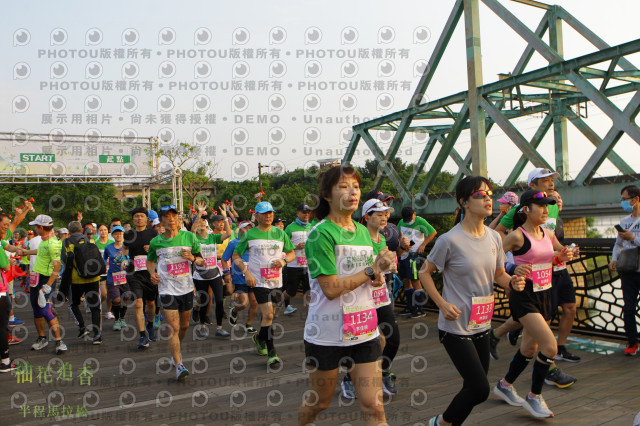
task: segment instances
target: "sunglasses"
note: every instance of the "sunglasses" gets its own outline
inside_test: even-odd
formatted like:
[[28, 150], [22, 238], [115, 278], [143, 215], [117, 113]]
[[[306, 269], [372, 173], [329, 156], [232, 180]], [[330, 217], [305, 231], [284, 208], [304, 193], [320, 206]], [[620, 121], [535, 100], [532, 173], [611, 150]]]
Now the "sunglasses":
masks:
[[379, 201], [377, 202], [369, 208], [365, 214], [368, 214], [372, 209], [377, 208], [385, 208], [387, 207], [386, 203], [382, 202], [383, 201]]
[[164, 211], [166, 211], [172, 209], [176, 209], [176, 206], [174, 205], [166, 205], [168, 206], [164, 206], [159, 210]]
[[531, 197], [534, 199], [540, 199], [547, 198], [547, 193], [545, 192], [538, 192]]
[[476, 199], [483, 199], [488, 196], [490, 199], [493, 194], [494, 193], [490, 190], [480, 190], [475, 192], [471, 195], [471, 198]]

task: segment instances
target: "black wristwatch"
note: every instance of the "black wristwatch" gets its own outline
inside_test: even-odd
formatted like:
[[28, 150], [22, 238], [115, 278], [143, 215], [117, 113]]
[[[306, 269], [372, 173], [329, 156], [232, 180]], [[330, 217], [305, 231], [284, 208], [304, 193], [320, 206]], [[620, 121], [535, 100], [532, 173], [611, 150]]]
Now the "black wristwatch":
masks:
[[375, 274], [374, 269], [370, 266], [369, 266], [364, 269], [364, 273], [372, 280], [376, 279], [375, 278]]

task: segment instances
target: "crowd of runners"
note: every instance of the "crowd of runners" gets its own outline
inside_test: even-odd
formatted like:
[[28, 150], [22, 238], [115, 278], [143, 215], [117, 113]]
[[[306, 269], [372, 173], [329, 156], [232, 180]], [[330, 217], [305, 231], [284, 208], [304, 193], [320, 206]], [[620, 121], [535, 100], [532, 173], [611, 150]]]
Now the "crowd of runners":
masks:
[[[273, 318], [279, 314], [290, 315], [297, 311], [291, 302], [301, 290], [308, 309], [304, 331], [305, 362], [311, 388], [298, 411], [298, 424], [310, 424], [330, 405], [338, 382], [345, 398], [356, 399], [367, 424], [386, 424], [382, 393], [393, 396], [398, 392], [392, 366], [401, 341], [396, 317], [423, 318], [428, 297], [439, 308], [439, 339], [463, 380], [463, 386], [444, 412], [429, 420], [430, 425], [462, 424], [475, 406], [487, 399], [491, 388], [487, 378], [491, 358], [498, 360], [498, 341], [505, 335], [514, 347], [522, 337], [504, 376], [493, 386], [493, 393], [512, 406], [520, 406], [536, 417], [553, 417], [541, 394], [544, 383], [566, 389], [577, 381], [557, 367], [556, 360], [577, 362], [581, 359], [565, 346], [576, 314], [575, 286], [565, 264], [580, 255], [579, 247], [563, 245], [562, 200], [553, 183], [558, 174], [546, 169], [534, 169], [528, 176], [529, 189], [519, 196], [511, 191], [494, 197], [489, 179], [468, 175], [456, 187], [457, 210], [453, 227], [428, 246], [438, 233], [410, 207], [402, 208], [398, 225], [391, 223], [393, 197], [375, 190], [363, 196], [357, 170], [339, 165], [322, 173], [316, 206], [299, 203], [295, 218], [287, 225], [269, 202], [258, 199], [251, 217], [242, 218], [229, 202], [213, 208], [200, 201], [184, 216], [171, 204], [154, 211], [140, 207], [104, 225], [84, 221], [81, 213], [63, 228], [55, 228], [52, 218], [43, 213], [19, 227], [33, 207], [28, 201], [12, 217], [0, 211], [0, 266], [3, 270], [0, 285], [0, 373], [16, 369], [9, 355], [9, 345], [22, 343], [11, 332], [11, 327], [26, 324], [11, 309], [18, 287], [28, 294], [38, 337], [30, 348], [36, 352], [48, 348], [47, 326], [55, 340], [55, 354], [67, 352], [53, 303], [67, 302], [78, 328], [77, 337], [97, 346], [110, 339], [107, 327], [121, 333], [129, 320], [138, 332], [137, 349], [143, 351], [158, 341], [158, 330], [164, 322], [169, 328], [168, 347], [178, 381], [190, 374], [182, 360], [181, 343], [193, 322], [197, 339], [208, 339], [211, 329], [217, 338], [228, 338], [234, 326], [251, 335], [258, 354], [266, 357], [267, 368], [277, 369], [282, 362], [274, 342]], [[629, 252], [640, 245], [640, 187], [628, 186], [622, 189], [622, 208], [631, 214], [622, 220], [610, 267], [619, 269], [624, 295], [624, 322], [628, 340], [627, 355], [637, 355], [638, 343], [635, 319], [640, 281], [640, 267], [629, 268]], [[511, 317], [496, 329], [492, 328], [495, 284], [508, 294]], [[533, 359], [530, 388], [524, 398], [519, 396], [514, 384]], [[561, 307], [557, 338], [548, 326]], [[394, 302], [403, 291], [406, 307], [396, 311]], [[442, 271], [442, 287], [438, 290], [431, 274]], [[490, 224], [495, 197], [501, 212]], [[85, 322], [83, 312], [90, 315], [90, 323]], [[348, 372], [340, 379], [340, 368]]]

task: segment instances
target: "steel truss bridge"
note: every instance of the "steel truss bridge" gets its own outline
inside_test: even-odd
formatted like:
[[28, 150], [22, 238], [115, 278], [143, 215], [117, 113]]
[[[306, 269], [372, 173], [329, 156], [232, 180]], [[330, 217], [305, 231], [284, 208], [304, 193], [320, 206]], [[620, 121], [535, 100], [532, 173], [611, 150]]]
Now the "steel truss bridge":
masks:
[[[488, 176], [487, 163], [486, 136], [495, 125], [513, 142], [520, 152], [520, 158], [513, 161], [513, 168], [504, 183], [504, 187], [513, 187], [530, 161], [534, 166], [555, 170], [560, 174], [559, 183], [567, 208], [572, 207], [573, 215], [612, 208], [619, 198], [619, 190], [623, 183], [640, 183], [640, 175], [613, 149], [624, 133], [640, 145], [640, 130], [634, 121], [640, 109], [640, 72], [627, 58], [640, 51], [640, 39], [611, 47], [595, 33], [562, 7], [529, 0], [511, 0], [545, 11], [536, 29], [530, 29], [498, 0], [456, 0], [407, 109], [353, 126], [353, 135], [342, 164], [350, 164], [360, 142], [364, 141], [380, 165], [374, 184], [379, 189], [384, 178], [388, 178], [396, 188], [401, 205], [413, 204], [420, 214], [451, 214], [456, 202], [450, 194], [433, 194], [431, 189], [449, 156], [459, 168], [448, 190], [453, 192], [460, 179], [469, 174]], [[479, 10], [482, 3], [528, 43], [511, 73], [501, 75], [499, 81], [483, 84]], [[428, 102], [422, 101], [458, 24], [463, 15], [466, 41], [468, 90]], [[405, 183], [392, 165], [407, 133], [419, 132], [428, 134], [427, 142], [411, 177]], [[569, 144], [567, 129], [569, 122], [596, 148], [572, 181], [569, 175]], [[586, 55], [568, 60], [564, 58], [563, 27], [566, 23], [594, 46], [596, 50]], [[586, 122], [581, 110], [588, 101], [592, 103], [614, 123], [604, 137], [600, 137]], [[532, 138], [527, 139], [516, 126], [513, 119], [544, 113], [544, 118]], [[553, 126], [554, 159], [546, 159], [536, 149]], [[593, 178], [606, 158], [620, 171], [621, 176], [608, 179]], [[382, 151], [371, 132], [376, 130], [391, 131], [394, 135], [386, 154]], [[455, 144], [466, 129], [470, 131], [471, 147], [466, 154], [459, 154]], [[547, 66], [531, 71], [525, 71], [535, 51], [547, 61]], [[631, 99], [622, 110], [614, 103], [612, 97], [631, 93]], [[432, 165], [417, 189], [418, 178], [429, 160]]]

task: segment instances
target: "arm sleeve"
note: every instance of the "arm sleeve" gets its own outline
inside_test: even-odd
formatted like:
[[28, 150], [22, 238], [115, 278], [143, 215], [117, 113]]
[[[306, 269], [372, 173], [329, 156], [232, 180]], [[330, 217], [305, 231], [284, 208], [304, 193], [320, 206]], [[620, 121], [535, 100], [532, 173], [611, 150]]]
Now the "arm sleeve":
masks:
[[428, 261], [435, 265], [438, 270], [443, 271], [446, 265], [446, 261], [449, 253], [449, 247], [447, 235], [443, 235], [437, 239], [431, 251], [427, 257]]
[[613, 248], [612, 257], [612, 261], [617, 261], [620, 252], [623, 246], [623, 240], [618, 236], [616, 236], [616, 240]]
[[234, 251], [236, 253], [240, 255], [241, 256], [247, 251], [248, 245], [248, 232], [246, 232], [241, 238], [236, 247]]
[[313, 241], [309, 240], [305, 246], [305, 253], [307, 257], [309, 271], [311, 278], [316, 278], [320, 275], [337, 275], [337, 271], [335, 255], [335, 241], [326, 233], [316, 229], [313, 233], [317, 233]]
[[51, 258], [52, 261], [60, 261], [61, 257], [61, 249], [62, 245], [60, 241], [56, 239], [56, 242], [52, 244], [49, 245], [49, 254]]

